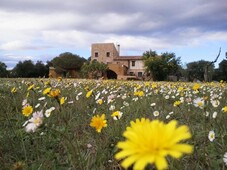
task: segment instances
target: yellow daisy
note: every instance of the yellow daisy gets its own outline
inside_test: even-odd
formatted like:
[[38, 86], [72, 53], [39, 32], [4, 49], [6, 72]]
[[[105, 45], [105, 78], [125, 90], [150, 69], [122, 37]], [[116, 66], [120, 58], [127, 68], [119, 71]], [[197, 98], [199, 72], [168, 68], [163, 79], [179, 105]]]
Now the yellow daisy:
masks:
[[227, 112], [227, 106], [226, 106], [222, 108], [223, 113], [224, 112]]
[[65, 102], [65, 97], [61, 97], [60, 100], [60, 105], [63, 105]]
[[57, 98], [60, 94], [61, 93], [59, 89], [54, 89], [56, 90], [51, 90], [49, 94], [50, 97]]
[[90, 125], [92, 127], [96, 128], [96, 130], [99, 134], [100, 133], [103, 127], [107, 127], [107, 120], [105, 118], [105, 114], [100, 115], [102, 116], [97, 115], [92, 117], [92, 119]]
[[183, 140], [191, 138], [191, 134], [188, 127], [184, 125], [177, 127], [177, 121], [173, 120], [166, 124], [158, 120], [151, 121], [148, 119], [143, 118], [141, 120], [137, 119], [135, 122], [131, 121], [131, 126], [127, 128], [123, 135], [126, 139], [125, 141], [121, 141], [116, 146], [122, 150], [115, 155], [115, 159], [123, 159], [121, 165], [126, 169], [134, 163], [133, 169], [138, 169], [142, 170], [145, 169], [146, 165], [151, 164], [155, 164], [158, 169], [167, 169], [168, 165], [165, 156], [171, 156], [175, 158], [180, 158], [184, 153], [188, 154], [193, 152], [193, 148], [190, 144], [179, 143]]
[[43, 95], [49, 94], [51, 90], [50, 86], [49, 88], [47, 88], [43, 91]]
[[114, 120], [119, 120], [122, 116], [123, 113], [119, 111], [116, 111], [112, 113], [111, 118], [112, 116]]
[[22, 110], [22, 114], [27, 117], [33, 112], [33, 107], [29, 105], [25, 106]]
[[27, 88], [28, 91], [34, 88], [35, 85], [33, 84], [31, 85]]
[[16, 87], [14, 87], [11, 89], [11, 93], [16, 93], [17, 91]]
[[94, 90], [91, 90], [87, 92], [86, 97], [87, 98], [89, 98], [91, 95], [93, 91]]
[[200, 84], [196, 83], [197, 84], [193, 84], [195, 85], [191, 88], [194, 88], [192, 89], [196, 91], [200, 89]]
[[177, 100], [179, 101], [175, 101], [173, 105], [174, 105], [174, 107], [180, 106], [181, 102], [182, 101]]

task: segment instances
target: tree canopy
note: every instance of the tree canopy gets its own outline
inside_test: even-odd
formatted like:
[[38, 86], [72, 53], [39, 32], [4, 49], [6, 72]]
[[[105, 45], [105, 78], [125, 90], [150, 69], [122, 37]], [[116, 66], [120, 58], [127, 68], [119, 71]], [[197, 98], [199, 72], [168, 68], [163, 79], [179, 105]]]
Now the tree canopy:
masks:
[[[205, 69], [208, 64], [210, 64], [210, 62], [209, 61], [201, 60], [199, 61], [191, 62], [187, 64], [187, 70], [188, 76], [188, 80], [191, 81], [197, 80], [204, 81], [204, 77]], [[209, 80], [213, 79], [212, 78], [212, 75], [214, 71], [214, 64], [212, 64], [208, 69], [209, 76]]]
[[88, 77], [90, 76], [92, 78], [98, 78], [102, 77], [107, 70], [108, 68], [107, 64], [101, 63], [95, 60], [91, 61], [93, 62], [88, 62], [84, 63], [81, 69], [81, 73], [83, 77]]
[[81, 66], [82, 68], [83, 63], [87, 61], [85, 58], [81, 57], [78, 55], [73, 54], [69, 52], [64, 52], [66, 53], [63, 53], [51, 60], [51, 62], [55, 68], [59, 70], [59, 71], [68, 70], [80, 70]]
[[148, 73], [149, 71], [153, 78], [153, 80], [156, 80], [161, 81], [166, 80], [168, 75], [174, 75], [178, 76], [179, 72], [180, 64], [180, 57], [176, 58], [175, 53], [170, 53], [166, 52], [161, 54], [162, 55], [157, 55], [156, 51], [149, 50], [144, 53], [143, 52], [143, 56], [144, 64]]
[[43, 77], [48, 75], [49, 69], [48, 67], [44, 65], [41, 61], [37, 61], [37, 63], [35, 64], [30, 60], [27, 60], [23, 61], [19, 61], [15, 67], [13, 68], [11, 77], [29, 77], [27, 78], [34, 77]]
[[213, 79], [220, 81], [221, 80], [225, 80], [226, 82], [227, 78], [227, 60], [223, 59], [219, 64], [219, 68], [215, 69], [215, 73], [213, 77], [215, 78]]
[[8, 73], [6, 64], [2, 62], [0, 62], [0, 77], [7, 77]]

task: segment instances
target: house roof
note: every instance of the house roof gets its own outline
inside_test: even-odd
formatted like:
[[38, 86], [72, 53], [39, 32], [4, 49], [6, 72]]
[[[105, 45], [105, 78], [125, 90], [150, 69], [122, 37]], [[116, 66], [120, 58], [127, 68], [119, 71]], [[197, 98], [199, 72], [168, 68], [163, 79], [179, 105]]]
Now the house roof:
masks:
[[142, 60], [143, 59], [142, 56], [120, 56], [116, 58], [114, 58], [115, 62], [117, 60]]

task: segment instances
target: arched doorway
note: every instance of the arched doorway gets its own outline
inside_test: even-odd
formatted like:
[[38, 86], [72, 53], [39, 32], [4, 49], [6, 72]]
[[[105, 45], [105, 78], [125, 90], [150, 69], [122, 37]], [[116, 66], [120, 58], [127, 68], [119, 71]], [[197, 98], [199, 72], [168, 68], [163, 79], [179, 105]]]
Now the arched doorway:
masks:
[[111, 70], [107, 70], [107, 78], [110, 79], [117, 79], [117, 74], [113, 71]]

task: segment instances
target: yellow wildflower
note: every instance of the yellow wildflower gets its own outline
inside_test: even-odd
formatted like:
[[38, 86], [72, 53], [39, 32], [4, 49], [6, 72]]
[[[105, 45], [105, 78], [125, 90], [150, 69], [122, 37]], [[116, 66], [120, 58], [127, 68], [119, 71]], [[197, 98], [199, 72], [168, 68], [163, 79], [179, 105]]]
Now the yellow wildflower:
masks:
[[158, 169], [167, 169], [168, 165], [165, 156], [171, 156], [174, 158], [180, 158], [184, 153], [188, 154], [193, 152], [193, 146], [188, 144], [180, 143], [183, 140], [191, 138], [191, 134], [188, 127], [184, 125], [177, 127], [177, 121], [173, 120], [166, 124], [164, 122], [157, 120], [151, 121], [148, 119], [142, 118], [141, 120], [137, 119], [135, 122], [131, 121], [131, 126], [127, 128], [123, 135], [126, 139], [125, 141], [121, 141], [116, 146], [122, 150], [115, 155], [115, 159], [123, 159], [121, 165], [126, 169], [134, 163], [133, 169], [137, 169], [141, 170], [145, 169], [147, 164], [155, 164]]
[[144, 92], [142, 91], [136, 91], [135, 93], [134, 91], [134, 95], [139, 97], [144, 96]]
[[114, 120], [119, 120], [122, 116], [123, 113], [119, 111], [116, 111], [112, 113], [111, 118], [112, 116]]
[[99, 105], [102, 105], [103, 101], [102, 99], [98, 99], [97, 102]]
[[222, 108], [223, 113], [224, 112], [227, 112], [227, 106], [226, 106]]
[[185, 89], [181, 86], [180, 86], [177, 91], [180, 92]]
[[197, 91], [198, 89], [199, 91], [200, 86], [201, 85], [197, 83], [193, 86], [193, 90]]
[[30, 90], [34, 88], [34, 84], [33, 84], [29, 86], [27, 90], [29, 91]]
[[177, 100], [179, 101], [175, 101], [173, 105], [175, 106], [173, 107], [176, 107], [180, 105], [181, 103], [181, 101]]
[[60, 101], [60, 105], [63, 105], [65, 102], [65, 97], [61, 97]]
[[59, 96], [60, 94], [60, 90], [58, 89], [54, 89], [56, 90], [51, 90], [49, 94], [50, 97], [54, 97], [55, 98]]
[[145, 82], [145, 86], [148, 87], [149, 87], [150, 83], [149, 82]]
[[157, 84], [153, 83], [152, 84], [152, 89], [157, 88]]
[[44, 84], [46, 85], [50, 85], [50, 81], [45, 81]]
[[49, 88], [47, 88], [43, 91], [43, 95], [49, 94], [51, 90], [50, 86]]
[[90, 125], [92, 127], [96, 128], [96, 130], [99, 134], [100, 133], [103, 127], [107, 127], [107, 120], [105, 118], [105, 114], [100, 115], [102, 116], [97, 115], [92, 117], [92, 119]]
[[11, 89], [11, 93], [16, 93], [17, 91], [16, 87], [14, 87]]
[[28, 93], [27, 91], [26, 98], [28, 98], [30, 94], [29, 91]]
[[22, 110], [22, 114], [27, 117], [33, 112], [33, 107], [29, 105], [25, 106]]
[[91, 90], [87, 92], [86, 97], [87, 98], [89, 98], [91, 95], [93, 91], [94, 90]]

